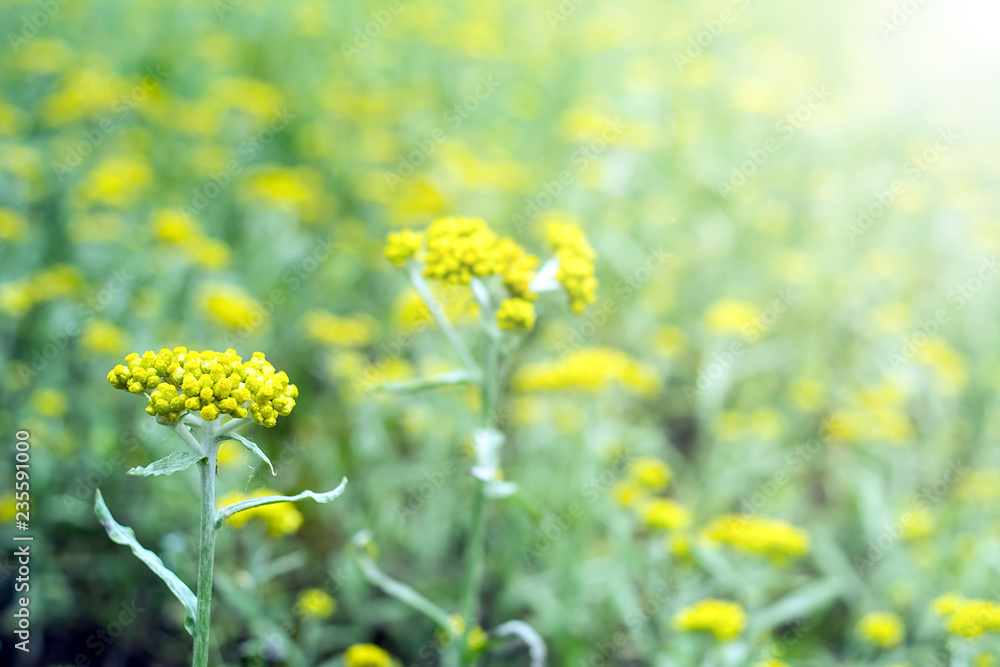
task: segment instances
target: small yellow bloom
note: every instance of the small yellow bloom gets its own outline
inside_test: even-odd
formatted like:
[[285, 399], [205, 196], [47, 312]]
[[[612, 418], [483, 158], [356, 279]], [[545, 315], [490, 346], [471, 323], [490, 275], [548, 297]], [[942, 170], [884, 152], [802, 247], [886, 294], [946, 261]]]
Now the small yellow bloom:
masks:
[[757, 308], [751, 303], [735, 299], [727, 298], [714, 303], [704, 315], [704, 321], [709, 330], [713, 333], [722, 334], [743, 334], [757, 315]]
[[107, 321], [99, 320], [93, 320], [86, 325], [81, 336], [81, 344], [84, 350], [94, 355], [106, 355], [113, 356], [120, 355], [128, 346], [128, 335], [124, 330]]
[[[227, 520], [230, 525], [238, 529], [246, 525], [249, 521], [258, 520], [264, 523], [270, 535], [276, 537], [297, 532], [305, 520], [292, 502], [281, 502], [256, 507], [231, 515]], [[237, 492], [232, 492], [222, 499], [219, 504], [220, 508], [244, 500], [272, 495], [277, 495], [276, 492], [266, 489], [257, 489], [247, 497]]]
[[420, 248], [423, 242], [423, 235], [410, 229], [406, 229], [398, 232], [388, 234], [386, 242], [385, 255], [392, 263], [398, 266], [402, 266], [406, 260], [416, 255]]
[[521, 393], [573, 389], [597, 393], [611, 385], [617, 385], [641, 395], [653, 395], [659, 390], [660, 382], [656, 371], [621, 351], [608, 348], [584, 348], [565, 355], [564, 359], [537, 362], [524, 365], [513, 375], [512, 384], [515, 391]]
[[344, 654], [343, 659], [346, 667], [390, 667], [392, 664], [391, 656], [383, 649], [373, 644], [355, 644], [348, 648]]
[[905, 628], [901, 619], [896, 614], [876, 612], [865, 615], [859, 622], [857, 626], [857, 633], [861, 638], [870, 643], [883, 648], [893, 648], [902, 642], [905, 632]]
[[303, 317], [302, 323], [305, 334], [313, 340], [323, 345], [346, 347], [356, 347], [366, 345], [372, 341], [378, 329], [377, 324], [374, 319], [367, 315], [363, 315], [340, 317], [324, 310], [316, 309], [306, 313]]
[[533, 304], [529, 301], [519, 298], [512, 298], [505, 300], [501, 303], [496, 315], [498, 325], [501, 329], [506, 330], [516, 329], [523, 330], [529, 330], [534, 326], [535, 320], [535, 314]]
[[672, 470], [664, 461], [654, 458], [644, 457], [636, 460], [629, 469], [630, 477], [644, 487], [656, 491], [666, 488], [672, 479], [673, 475]]
[[588, 304], [595, 301], [598, 282], [595, 276], [594, 259], [596, 255], [579, 226], [571, 222], [550, 222], [548, 228], [549, 243], [555, 251], [559, 261], [559, 269], [556, 277], [563, 285], [570, 299], [570, 309], [577, 314], [582, 313]]
[[68, 401], [66, 395], [58, 390], [50, 388], [45, 389], [39, 389], [32, 394], [30, 401], [31, 406], [34, 411], [43, 416], [50, 417], [60, 417], [67, 413], [68, 405]]
[[626, 480], [616, 483], [612, 488], [612, 495], [616, 503], [623, 507], [629, 507], [635, 504], [641, 496], [644, 489], [634, 482]]
[[27, 229], [27, 222], [22, 214], [7, 208], [0, 207], [0, 240], [7, 241], [14, 241], [22, 239], [26, 235]]
[[800, 556], [808, 551], [810, 543], [808, 533], [785, 522], [757, 517], [747, 517], [731, 514], [717, 518], [705, 531], [705, 536], [712, 541], [726, 544], [744, 551], [766, 556], [776, 563], [780, 563], [789, 557]]
[[652, 528], [668, 530], [686, 527], [690, 522], [690, 515], [688, 510], [674, 500], [662, 498], [657, 498], [649, 501], [640, 508], [641, 516], [646, 525]]
[[738, 636], [744, 628], [746, 623], [746, 616], [742, 607], [735, 603], [713, 599], [706, 599], [684, 609], [674, 617], [673, 622], [675, 628], [683, 631], [702, 631], [711, 632], [720, 643]]
[[201, 294], [201, 308], [211, 319], [232, 329], [243, 327], [254, 329], [266, 320], [266, 313], [262, 306], [254, 299], [237, 286], [213, 283], [205, 286]]
[[313, 588], [301, 592], [298, 597], [297, 604], [297, 608], [305, 617], [322, 618], [326, 618], [334, 614], [337, 608], [336, 601], [331, 596], [321, 589]]

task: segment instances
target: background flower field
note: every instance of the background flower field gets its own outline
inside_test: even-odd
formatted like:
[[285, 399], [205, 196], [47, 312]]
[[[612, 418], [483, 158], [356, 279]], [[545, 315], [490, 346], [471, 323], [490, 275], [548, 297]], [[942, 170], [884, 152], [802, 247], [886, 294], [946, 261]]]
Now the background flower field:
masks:
[[[32, 655], [12, 657], [15, 558], [0, 555], [0, 663], [47, 665], [181, 665], [191, 651], [182, 608], [127, 550], [109, 540], [92, 512], [98, 487], [136, 536], [188, 582], [197, 568], [197, 481], [192, 473], [138, 480], [124, 473], [176, 450], [174, 437], [108, 384], [107, 373], [129, 353], [171, 347], [262, 352], [299, 387], [295, 412], [256, 438], [281, 474], [275, 477], [233, 444], [220, 452], [218, 488], [237, 497], [351, 483], [336, 504], [272, 505], [218, 533], [213, 665], [348, 665], [343, 652], [355, 643], [380, 645], [400, 665], [434, 665], [448, 636], [367, 581], [350, 550], [353, 535], [368, 530], [378, 567], [458, 614], [473, 485], [471, 433], [479, 424], [481, 395], [467, 386], [398, 395], [375, 391], [380, 384], [453, 371], [461, 362], [405, 275], [385, 257], [386, 235], [452, 215], [476, 216], [546, 260], [550, 224], [577, 223], [596, 252], [597, 299], [576, 315], [565, 295], [541, 295], [492, 424], [506, 434], [502, 474], [518, 491], [487, 506], [481, 627], [524, 619], [546, 640], [551, 665], [936, 665], [992, 665], [1000, 650], [1000, 452], [997, 279], [1000, 242], [995, 12], [984, 2], [611, 2], [216, 1], [196, 2], [4, 2], [0, 110], [0, 433], [32, 433]], [[431, 282], [437, 299], [475, 352], [477, 311], [470, 289]], [[0, 457], [2, 544], [14, 535], [13, 448]], [[529, 664], [517, 646], [491, 655], [490, 665]]]

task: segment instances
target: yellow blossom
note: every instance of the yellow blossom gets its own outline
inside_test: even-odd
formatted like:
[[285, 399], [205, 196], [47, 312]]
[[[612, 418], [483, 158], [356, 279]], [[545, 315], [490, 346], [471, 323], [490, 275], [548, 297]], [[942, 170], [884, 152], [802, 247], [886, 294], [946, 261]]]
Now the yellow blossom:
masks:
[[667, 498], [655, 498], [639, 507], [639, 514], [646, 525], [652, 528], [667, 530], [686, 527], [690, 522], [690, 515], [687, 509], [675, 501]]
[[148, 164], [138, 156], [120, 155], [106, 158], [100, 161], [88, 175], [82, 187], [82, 196], [91, 202], [118, 208], [125, 208], [138, 201], [147, 186], [152, 182], [153, 174]]
[[343, 657], [343, 661], [346, 667], [391, 667], [393, 661], [390, 656], [384, 649], [372, 644], [355, 644], [348, 648]]
[[220, 353], [208, 350], [203, 352], [189, 351], [182, 346], [171, 350], [164, 348], [158, 354], [148, 350], [141, 356], [133, 352], [125, 358], [125, 365], [118, 364], [108, 375], [109, 382], [116, 388], [136, 394], [149, 390], [149, 404], [145, 411], [162, 423], [174, 423], [185, 411], [200, 412], [202, 418], [211, 421], [223, 413], [239, 418], [251, 415], [255, 422], [273, 428], [278, 417], [290, 415], [299, 391], [283, 371], [277, 373], [262, 353], [256, 351], [246, 363], [233, 349]]
[[666, 488], [673, 477], [673, 472], [665, 462], [659, 459], [648, 457], [644, 457], [636, 460], [629, 469], [629, 476], [643, 487], [656, 491]]
[[715, 303], [707, 310], [704, 316], [704, 321], [709, 330], [713, 333], [722, 334], [744, 334], [756, 316], [758, 311], [754, 304], [736, 299], [726, 298]]
[[865, 614], [857, 625], [857, 633], [861, 638], [870, 643], [883, 648], [893, 648], [902, 642], [905, 632], [905, 628], [901, 619], [896, 614], [880, 612]]
[[[269, 534], [276, 537], [297, 532], [305, 520], [292, 502], [282, 502], [258, 506], [239, 512], [228, 517], [227, 522], [235, 528], [239, 529], [245, 526], [249, 521], [256, 520], [261, 521], [266, 527]], [[246, 496], [237, 492], [228, 493], [219, 503], [220, 508], [245, 500], [273, 495], [278, 495], [274, 491], [266, 489], [259, 489]]]
[[410, 229], [406, 229], [388, 234], [386, 241], [385, 256], [394, 264], [398, 266], [402, 266], [406, 260], [417, 254], [423, 242], [423, 235]]
[[30, 401], [32, 409], [40, 415], [50, 417], [58, 417], [62, 416], [67, 412], [68, 402], [66, 395], [58, 390], [50, 388], [36, 390], [32, 395]]
[[653, 395], [659, 390], [659, 378], [654, 370], [645, 366], [623, 352], [607, 348], [586, 348], [569, 353], [561, 360], [535, 362], [523, 366], [513, 375], [512, 384], [515, 391], [521, 393], [570, 389], [597, 392], [615, 384], [644, 395]]
[[717, 518], [705, 531], [705, 536], [712, 541], [727, 544], [740, 550], [766, 556], [776, 563], [780, 563], [789, 557], [800, 556], [808, 551], [810, 543], [808, 534], [803, 530], [782, 521], [757, 517], [746, 517], [730, 514]]
[[101, 320], [94, 320], [86, 324], [81, 335], [81, 346], [88, 352], [94, 355], [107, 355], [116, 356], [121, 354], [128, 346], [129, 341], [128, 334], [122, 329], [107, 321]]
[[969, 639], [975, 639], [988, 632], [1000, 632], [1000, 604], [990, 600], [974, 599], [967, 599], [958, 594], [953, 592], [935, 599], [931, 604], [931, 608], [936, 614], [944, 617], [944, 624], [947, 632]]
[[232, 329], [243, 327], [253, 329], [260, 325], [266, 318], [265, 312], [260, 304], [241, 289], [233, 285], [213, 283], [204, 286], [201, 293], [201, 308], [211, 319]]
[[27, 222], [22, 214], [9, 208], [0, 207], [0, 241], [5, 241], [9, 242], [23, 239], [27, 231]]
[[588, 304], [595, 301], [598, 282], [595, 276], [594, 263], [595, 253], [580, 228], [571, 222], [551, 222], [548, 227], [549, 241], [559, 260], [559, 269], [556, 277], [563, 285], [570, 299], [570, 309], [577, 314], [582, 313]]
[[719, 642], [727, 641], [739, 635], [746, 625], [746, 616], [744, 610], [739, 604], [715, 599], [706, 599], [684, 609], [674, 617], [673, 622], [675, 629], [686, 631], [703, 631], [712, 633]]
[[362, 346], [370, 343], [377, 332], [377, 324], [374, 319], [366, 315], [340, 317], [323, 310], [316, 309], [306, 313], [303, 317], [302, 323], [305, 334], [313, 340], [323, 345], [347, 347], [353, 347]]
[[321, 589], [313, 588], [301, 592], [298, 597], [296, 607], [304, 616], [316, 618], [326, 618], [334, 614], [337, 608], [336, 601], [327, 593]]
[[497, 321], [500, 328], [506, 330], [516, 329], [523, 330], [529, 330], [534, 326], [535, 320], [535, 315], [534, 308], [531, 302], [520, 298], [505, 299], [501, 304], [497, 312]]

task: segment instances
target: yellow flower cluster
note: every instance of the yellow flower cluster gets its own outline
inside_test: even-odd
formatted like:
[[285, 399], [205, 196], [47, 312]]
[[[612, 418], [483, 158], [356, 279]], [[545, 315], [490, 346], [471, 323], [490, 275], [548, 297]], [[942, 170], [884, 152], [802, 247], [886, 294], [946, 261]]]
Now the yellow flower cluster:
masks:
[[500, 306], [497, 312], [497, 322], [499, 327], [504, 330], [519, 329], [530, 330], [534, 325], [536, 316], [531, 302], [520, 298], [511, 298], [503, 301]]
[[[283, 502], [254, 507], [232, 515], [228, 519], [228, 523], [235, 528], [241, 528], [250, 521], [256, 519], [265, 524], [269, 534], [276, 537], [297, 532], [304, 522], [304, 518], [292, 502]], [[228, 505], [248, 499], [276, 495], [275, 491], [267, 489], [259, 489], [252, 492], [248, 497], [236, 492], [229, 493], [220, 503], [219, 507], [224, 507]]]
[[615, 383], [643, 395], [654, 395], [659, 387], [659, 379], [655, 371], [642, 365], [635, 359], [621, 351], [608, 348], [586, 348], [567, 354], [564, 359], [558, 360], [537, 362], [523, 366], [513, 377], [512, 386], [516, 392], [533, 392], [566, 389], [577, 389], [596, 393]]
[[654, 498], [640, 507], [640, 513], [646, 525], [654, 529], [671, 530], [686, 527], [690, 522], [690, 514], [687, 509], [677, 502], [668, 498]]
[[746, 517], [730, 514], [717, 518], [705, 531], [705, 537], [713, 541], [726, 544], [741, 550], [766, 556], [776, 563], [783, 562], [786, 558], [803, 555], [808, 551], [810, 543], [809, 535], [803, 530], [782, 521], [756, 517]]
[[408, 259], [416, 255], [420, 248], [423, 242], [423, 234], [409, 229], [387, 234], [385, 253], [386, 257], [394, 264], [401, 267]]
[[858, 623], [857, 632], [860, 637], [871, 644], [884, 648], [892, 648], [900, 644], [904, 636], [905, 628], [901, 619], [896, 614], [880, 612], [866, 614]]
[[741, 633], [746, 623], [746, 616], [744, 610], [739, 604], [715, 599], [706, 599], [682, 610], [674, 617], [673, 622], [675, 629], [686, 631], [702, 631], [711, 632], [719, 642], [723, 642], [733, 638]]
[[297, 608], [303, 616], [315, 618], [325, 618], [331, 616], [337, 609], [336, 601], [327, 593], [321, 589], [313, 588], [301, 592], [297, 600]]
[[468, 285], [473, 276], [482, 277], [502, 273], [504, 269], [503, 258], [496, 250], [498, 236], [482, 219], [465, 217], [447, 217], [435, 220], [427, 230], [427, 252], [424, 273], [426, 277], [439, 279], [448, 284]]
[[892, 444], [900, 444], [913, 437], [913, 428], [906, 411], [906, 396], [900, 388], [889, 382], [884, 382], [877, 385], [865, 388], [849, 396], [849, 406], [835, 411], [830, 416], [829, 421], [831, 437], [835, 440], [851, 442], [872, 441], [882, 441]]
[[974, 599], [967, 599], [957, 593], [952, 592], [935, 599], [931, 604], [931, 608], [934, 613], [944, 618], [945, 629], [950, 633], [971, 639], [979, 637], [987, 632], [1000, 632], [1000, 604], [990, 600]]
[[551, 222], [548, 228], [549, 241], [559, 260], [559, 269], [556, 277], [562, 283], [570, 298], [570, 307], [573, 312], [579, 314], [583, 312], [587, 304], [594, 302], [598, 282], [594, 274], [594, 262], [595, 254], [580, 228], [573, 223]]
[[346, 667], [390, 667], [392, 664], [392, 658], [384, 649], [372, 644], [355, 644], [348, 648], [343, 657], [343, 661]]
[[261, 352], [255, 352], [247, 363], [230, 348], [225, 353], [188, 351], [184, 346], [171, 350], [164, 348], [158, 354], [148, 350], [141, 356], [134, 352], [125, 358], [125, 365], [116, 365], [107, 376], [114, 388], [136, 393], [150, 390], [147, 412], [162, 423], [174, 423], [184, 411], [199, 412], [203, 419], [211, 421], [226, 413], [238, 418], [251, 414], [256, 423], [273, 428], [278, 416], [288, 416], [294, 406], [299, 391], [284, 372], [277, 372]]
[[363, 346], [371, 342], [377, 330], [377, 324], [372, 318], [366, 315], [362, 315], [351, 317], [339, 317], [326, 311], [317, 309], [310, 311], [304, 315], [302, 320], [304, 331], [309, 338], [323, 345], [347, 347]]
[[614, 500], [623, 507], [632, 507], [639, 518], [648, 527], [660, 530], [672, 530], [686, 527], [690, 522], [690, 513], [684, 506], [672, 499], [652, 496], [649, 494], [664, 491], [674, 476], [669, 466], [662, 460], [650, 457], [643, 457], [638, 459], [629, 466], [627, 477], [612, 488]]

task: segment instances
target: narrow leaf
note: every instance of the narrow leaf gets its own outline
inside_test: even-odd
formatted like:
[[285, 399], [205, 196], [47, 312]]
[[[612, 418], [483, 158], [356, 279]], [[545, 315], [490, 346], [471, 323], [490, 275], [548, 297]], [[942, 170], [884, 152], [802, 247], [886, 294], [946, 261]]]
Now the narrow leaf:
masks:
[[202, 455], [183, 451], [177, 451], [145, 467], [136, 467], [129, 470], [127, 474], [141, 477], [152, 476], [169, 475], [188, 468], [198, 462], [206, 458]]
[[197, 612], [197, 601], [195, 596], [188, 586], [181, 581], [178, 576], [168, 569], [157, 555], [141, 546], [136, 539], [133, 529], [118, 524], [112, 516], [103, 499], [101, 492], [97, 489], [95, 500], [95, 513], [112, 541], [118, 544], [130, 547], [135, 556], [145, 564], [158, 576], [165, 582], [171, 591], [184, 607], [186, 612], [185, 629], [194, 637], [194, 622]]
[[347, 485], [346, 476], [338, 487], [328, 492], [318, 494], [307, 490], [293, 496], [285, 496], [275, 495], [249, 499], [237, 502], [220, 509], [216, 514], [215, 529], [220, 528], [227, 518], [239, 512], [265, 505], [287, 502], [293, 502], [307, 498], [311, 498], [319, 503], [328, 503], [342, 495]]
[[257, 444], [246, 438], [236, 433], [231, 433], [227, 435], [226, 439], [234, 439], [242, 443], [244, 447], [253, 453], [269, 466], [273, 476], [276, 474], [272, 464], [268, 458], [261, 450]]

